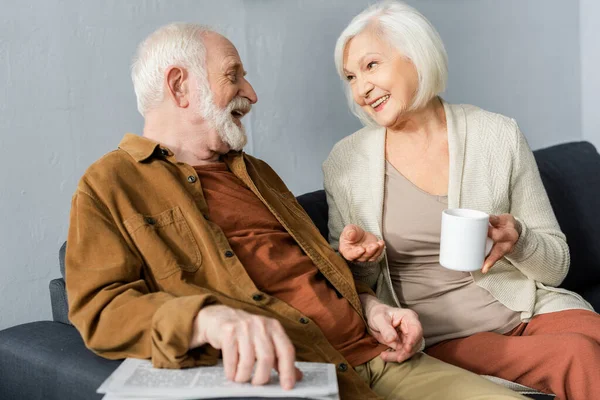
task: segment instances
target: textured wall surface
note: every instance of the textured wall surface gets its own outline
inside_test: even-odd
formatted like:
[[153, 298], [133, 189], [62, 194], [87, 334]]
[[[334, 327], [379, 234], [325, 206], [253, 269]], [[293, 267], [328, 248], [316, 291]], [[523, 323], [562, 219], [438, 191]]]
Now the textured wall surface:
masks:
[[[79, 0], [0, 0], [0, 144], [5, 153], [0, 159], [0, 209], [2, 213], [0, 251], [0, 329], [23, 322], [50, 318], [48, 280], [58, 276], [57, 250], [66, 237], [70, 199], [79, 177], [94, 160], [116, 147], [124, 132], [141, 132], [142, 120], [135, 109], [135, 100], [129, 77], [129, 62], [138, 42], [158, 26], [173, 21], [191, 21], [217, 26], [237, 45], [260, 101], [245, 121], [250, 137], [248, 152], [266, 160], [277, 170], [296, 194], [321, 188], [320, 165], [335, 142], [361, 126], [348, 112], [334, 67], [332, 53], [336, 37], [351, 18], [370, 2], [366, 0], [222, 0], [218, 1], [149, 0]], [[581, 107], [579, 39], [579, 3], [556, 0], [436, 0], [412, 0], [439, 30], [450, 54], [450, 84], [445, 97], [448, 101], [471, 103], [517, 118], [533, 148], [581, 138]]]
[[581, 56], [581, 63], [582, 117], [582, 133], [583, 139], [591, 142], [595, 145], [597, 149], [600, 149], [600, 114], [599, 110], [600, 78], [600, 1], [594, 0], [580, 0]]

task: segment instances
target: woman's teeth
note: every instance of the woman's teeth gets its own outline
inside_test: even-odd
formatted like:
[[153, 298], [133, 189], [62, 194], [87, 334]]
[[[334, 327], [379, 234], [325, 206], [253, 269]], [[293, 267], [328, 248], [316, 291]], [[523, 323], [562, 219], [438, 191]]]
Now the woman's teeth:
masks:
[[389, 97], [391, 96], [387, 95], [378, 99], [378, 100], [371, 104], [372, 107], [375, 108], [377, 107], [389, 99]]

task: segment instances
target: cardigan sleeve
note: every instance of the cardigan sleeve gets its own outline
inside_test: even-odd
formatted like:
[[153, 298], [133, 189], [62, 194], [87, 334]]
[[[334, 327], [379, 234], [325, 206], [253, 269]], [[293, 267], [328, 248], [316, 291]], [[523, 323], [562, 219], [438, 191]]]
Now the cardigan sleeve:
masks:
[[565, 236], [560, 229], [541, 179], [534, 156], [524, 136], [513, 119], [516, 143], [513, 155], [513, 166], [510, 184], [510, 212], [522, 226], [520, 236], [514, 248], [506, 257], [513, 265], [529, 278], [549, 286], [558, 286], [565, 278], [569, 269], [570, 259], [569, 250]]
[[[339, 242], [341, 233], [346, 225], [356, 223], [356, 221], [352, 221], [347, 212], [343, 215], [341, 210], [348, 211], [351, 204], [350, 191], [341, 179], [338, 172], [345, 168], [342, 164], [334, 155], [335, 147], [331, 154], [323, 164], [324, 188], [326, 195], [328, 207], [328, 227], [329, 233], [328, 240], [333, 249], [339, 253]], [[367, 284], [370, 288], [374, 289], [380, 272], [380, 262], [383, 257], [383, 254], [376, 262], [351, 262], [346, 260], [353, 274], [355, 280]]]

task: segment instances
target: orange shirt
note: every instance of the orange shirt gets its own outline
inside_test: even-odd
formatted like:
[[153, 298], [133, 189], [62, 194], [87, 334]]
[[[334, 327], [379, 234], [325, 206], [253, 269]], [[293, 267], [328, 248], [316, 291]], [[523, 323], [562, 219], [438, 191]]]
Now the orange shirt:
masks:
[[255, 194], [238, 178], [228, 168], [224, 162], [195, 168], [201, 183], [208, 208], [208, 219], [220, 227], [230, 243], [231, 248], [259, 290], [287, 303], [314, 321], [334, 348], [338, 351], [354, 366], [367, 362], [387, 348], [368, 335], [363, 320], [346, 299], [337, 292], [283, 226]]

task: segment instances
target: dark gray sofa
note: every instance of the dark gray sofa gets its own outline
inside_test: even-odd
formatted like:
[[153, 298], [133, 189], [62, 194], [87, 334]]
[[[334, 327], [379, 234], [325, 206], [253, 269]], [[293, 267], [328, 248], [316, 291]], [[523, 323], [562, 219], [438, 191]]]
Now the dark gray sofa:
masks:
[[[98, 399], [102, 397], [94, 392], [100, 384], [121, 362], [100, 358], [86, 349], [79, 334], [69, 322], [64, 281], [64, 244], [60, 251], [60, 271], [63, 277], [50, 282], [53, 321], [40, 321], [16, 326], [0, 331], [0, 400], [23, 399], [32, 400], [39, 399]], [[600, 156], [592, 144], [585, 142], [574, 142], [534, 151], [544, 184], [561, 227], [568, 239], [572, 260], [570, 272], [561, 286], [582, 294], [596, 309], [600, 309], [600, 213]], [[298, 200], [311, 217], [323, 235], [327, 238], [327, 204], [323, 190], [298, 196]], [[552, 398], [552, 396], [531, 396], [539, 400]]]

